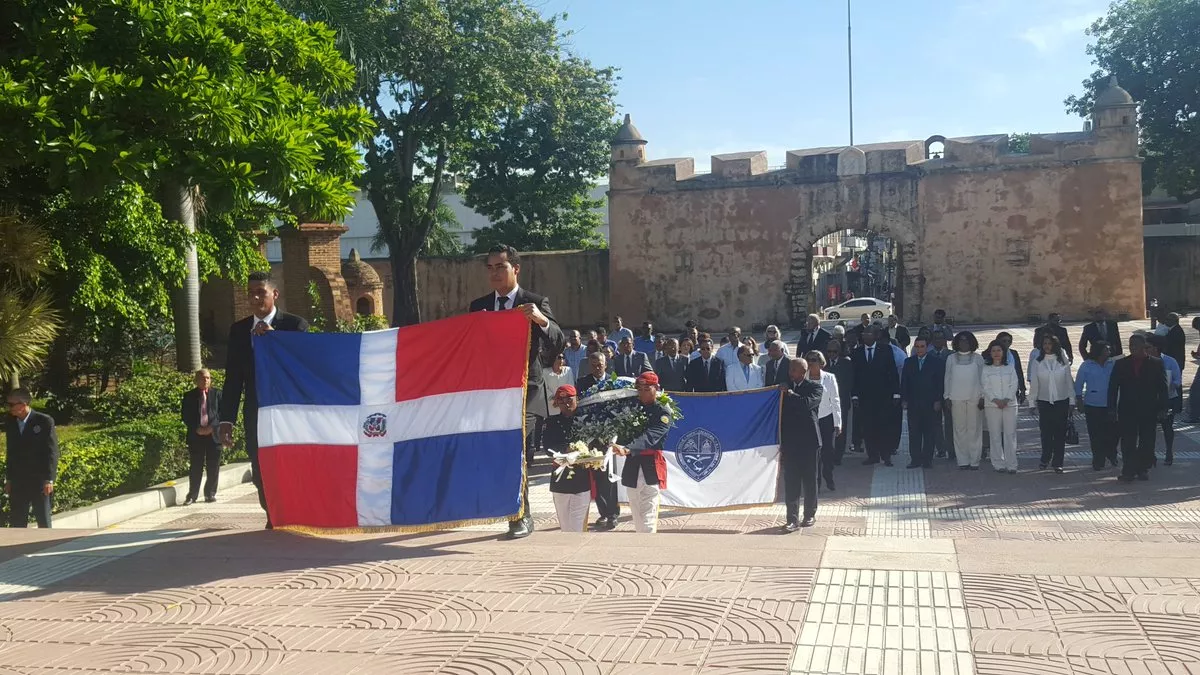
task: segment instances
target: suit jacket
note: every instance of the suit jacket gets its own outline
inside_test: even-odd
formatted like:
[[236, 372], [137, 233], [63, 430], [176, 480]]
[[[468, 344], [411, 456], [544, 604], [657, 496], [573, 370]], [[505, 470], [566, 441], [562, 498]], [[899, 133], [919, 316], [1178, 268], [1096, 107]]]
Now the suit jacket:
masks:
[[763, 388], [764, 371], [761, 367], [753, 363], [747, 366], [744, 371], [742, 364], [739, 363], [733, 366], [726, 366], [726, 391], [742, 391]]
[[1168, 409], [1168, 397], [1165, 369], [1162, 359], [1150, 356], [1146, 356], [1139, 374], [1134, 374], [1134, 359], [1130, 357], [1116, 360], [1109, 380], [1108, 409], [1117, 411], [1119, 417], [1132, 417], [1153, 416]]
[[834, 374], [837, 380], [841, 403], [844, 411], [851, 405], [854, 389], [855, 373], [853, 364], [850, 356], [840, 356], [836, 363], [831, 363], [827, 365], [826, 370]]
[[635, 378], [642, 373], [649, 372], [653, 370], [648, 356], [644, 353], [636, 351], [628, 355], [621, 353], [616, 354], [613, 359], [613, 368], [617, 375], [621, 377], [631, 377]]
[[[552, 366], [554, 360], [562, 350], [565, 343], [565, 337], [553, 314], [548, 298], [531, 292], [519, 286], [514, 301], [514, 306], [529, 304], [537, 304], [541, 312], [548, 319], [548, 325], [544, 328], [531, 322], [531, 334], [527, 384], [531, 390], [542, 385], [543, 379], [543, 370]], [[469, 312], [486, 311], [494, 311], [496, 305], [494, 292], [471, 301], [469, 308]]]
[[680, 354], [673, 358], [665, 356], [660, 357], [655, 363], [654, 370], [660, 380], [660, 385], [664, 390], [672, 392], [686, 392], [686, 371], [689, 358]]
[[1062, 326], [1053, 326], [1047, 324], [1040, 327], [1035, 330], [1033, 345], [1035, 349], [1042, 350], [1042, 335], [1048, 332], [1057, 337], [1063, 350], [1066, 354], [1069, 360], [1074, 361], [1074, 355], [1072, 351], [1071, 343], [1066, 328]]
[[35, 487], [40, 487], [44, 482], [56, 480], [59, 460], [59, 446], [53, 417], [37, 411], [31, 411], [22, 433], [20, 432], [17, 420], [11, 416], [6, 416], [5, 428], [6, 432], [6, 460], [7, 464], [5, 480], [14, 484]]
[[914, 355], [906, 358], [901, 384], [901, 396], [911, 409], [918, 408], [932, 411], [933, 403], [942, 401], [944, 397], [944, 383], [945, 361], [934, 356], [926, 354], [923, 366], [919, 367], [919, 358]]
[[576, 380], [575, 386], [577, 391], [577, 395], [581, 397], [583, 396], [584, 392], [594, 386], [602, 378], [597, 378], [589, 372]]
[[200, 425], [200, 389], [193, 388], [184, 394], [181, 401], [181, 417], [187, 429], [187, 438], [189, 442], [196, 439], [205, 438], [210, 440], [215, 444], [219, 443], [215, 429], [220, 423], [220, 414], [222, 391], [209, 388], [206, 404], [209, 426], [214, 429], [214, 433], [207, 437], [203, 437], [196, 433]]
[[[1101, 338], [1097, 321], [1084, 326], [1078, 346], [1080, 357], [1087, 360], [1091, 344], [1103, 339], [1111, 348], [1110, 352], [1112, 356], [1120, 356], [1123, 352], [1117, 321], [1107, 320], [1105, 324], [1106, 336]], [[1034, 346], [1040, 349], [1040, 344]]]
[[815, 450], [820, 444], [820, 434], [818, 420], [820, 404], [824, 389], [820, 382], [805, 378], [800, 383], [788, 381], [784, 391], [781, 425], [781, 445], [785, 448], [808, 449]]
[[1165, 337], [1166, 343], [1163, 353], [1174, 358], [1181, 368], [1187, 363], [1186, 358], [1186, 338], [1184, 330], [1181, 326], [1177, 325], [1170, 328]]
[[907, 350], [911, 342], [911, 338], [910, 333], [906, 326], [899, 324], [895, 327], [890, 329], [891, 340], [903, 349]]
[[885, 402], [890, 400], [900, 393], [899, 375], [891, 345], [878, 342], [874, 345], [874, 358], [868, 363], [866, 346], [858, 346], [852, 357], [855, 373], [853, 396], [862, 401]]
[[823, 353], [828, 342], [832, 337], [831, 333], [822, 327], [818, 327], [816, 331], [810, 331], [803, 329], [797, 343], [797, 356], [803, 357], [810, 351], [819, 351]]
[[[232, 324], [229, 335], [225, 382], [222, 391], [219, 419], [223, 423], [236, 423], [240, 407], [245, 417], [245, 426], [254, 428], [257, 424], [258, 410], [251, 332], [255, 317], [251, 315]], [[301, 317], [278, 310], [270, 324], [275, 330], [305, 332], [308, 328], [308, 322]], [[247, 438], [249, 442], [256, 443], [256, 439], [248, 431]]]
[[725, 364], [714, 355], [709, 361], [710, 365], [709, 371], [706, 377], [704, 362], [701, 357], [690, 361], [685, 372], [685, 381], [687, 392], [719, 392], [726, 391], [726, 385]]
[[777, 364], [768, 358], [762, 365], [764, 376], [764, 387], [776, 386], [785, 383], [789, 381], [789, 371], [791, 359], [786, 356], [782, 356], [779, 360]]

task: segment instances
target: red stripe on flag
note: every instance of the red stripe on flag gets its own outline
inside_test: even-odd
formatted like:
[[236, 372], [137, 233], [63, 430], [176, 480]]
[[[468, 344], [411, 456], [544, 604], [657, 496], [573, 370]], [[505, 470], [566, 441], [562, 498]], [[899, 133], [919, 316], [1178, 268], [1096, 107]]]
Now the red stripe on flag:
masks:
[[399, 328], [397, 340], [396, 402], [401, 402], [439, 394], [521, 387], [525, 382], [528, 359], [530, 323], [520, 311], [511, 310], [502, 312], [477, 312], [428, 323]]
[[268, 510], [273, 526], [297, 525], [336, 528], [358, 526], [356, 498], [357, 492], [357, 446], [335, 445], [282, 445], [263, 447], [258, 452]]

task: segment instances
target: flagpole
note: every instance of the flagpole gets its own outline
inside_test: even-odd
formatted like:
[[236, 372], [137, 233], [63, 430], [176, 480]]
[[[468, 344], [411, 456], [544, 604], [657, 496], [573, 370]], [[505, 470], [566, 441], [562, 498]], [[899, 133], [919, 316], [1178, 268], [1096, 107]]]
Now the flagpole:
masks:
[[852, 38], [851, 15], [851, 0], [847, 0], [846, 4], [847, 14], [847, 41], [848, 63], [848, 89], [849, 111], [849, 142], [852, 147], [854, 144], [854, 123], [853, 100], [853, 77], [852, 54]]

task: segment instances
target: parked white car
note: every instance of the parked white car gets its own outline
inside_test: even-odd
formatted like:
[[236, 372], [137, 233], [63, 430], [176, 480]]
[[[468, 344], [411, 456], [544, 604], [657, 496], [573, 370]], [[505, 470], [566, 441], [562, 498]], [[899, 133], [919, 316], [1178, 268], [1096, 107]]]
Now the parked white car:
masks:
[[852, 299], [837, 305], [829, 307], [823, 309], [824, 320], [857, 319], [864, 313], [868, 314], [874, 319], [881, 319], [891, 314], [893, 310], [893, 304], [869, 297], [861, 297]]

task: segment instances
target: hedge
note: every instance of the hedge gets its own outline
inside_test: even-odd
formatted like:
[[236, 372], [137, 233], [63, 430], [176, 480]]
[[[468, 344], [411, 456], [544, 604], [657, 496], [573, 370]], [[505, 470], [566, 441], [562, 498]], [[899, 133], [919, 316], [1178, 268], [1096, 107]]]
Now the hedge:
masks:
[[[95, 413], [112, 425], [60, 443], [59, 475], [55, 485], [54, 512], [73, 509], [187, 475], [188, 461], [184, 424], [179, 418], [179, 398], [191, 385], [189, 375], [154, 369], [124, 382], [119, 391], [103, 396], [96, 402]], [[223, 452], [223, 463], [242, 461], [247, 459], [240, 425], [235, 432], [236, 446]], [[8, 501], [6, 497], [0, 500], [0, 513], [4, 523], [8, 522]], [[0, 474], [6, 475], [4, 459], [0, 455]], [[214, 370], [214, 382], [222, 374]]]

